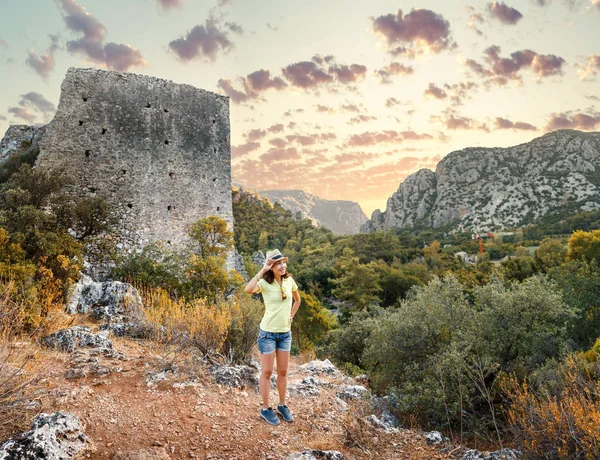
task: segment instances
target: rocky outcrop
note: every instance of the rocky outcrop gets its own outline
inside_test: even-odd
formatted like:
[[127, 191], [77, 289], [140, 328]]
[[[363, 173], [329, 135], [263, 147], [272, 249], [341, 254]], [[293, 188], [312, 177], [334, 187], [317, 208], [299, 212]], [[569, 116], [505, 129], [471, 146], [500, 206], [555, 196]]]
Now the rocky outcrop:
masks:
[[460, 458], [460, 460], [517, 460], [523, 457], [520, 451], [513, 449], [508, 449], [504, 448], [497, 451], [485, 453], [475, 450], [467, 450]]
[[88, 437], [83, 433], [83, 429], [78, 418], [72, 414], [57, 412], [53, 414], [40, 414], [34, 420], [31, 430], [5, 442], [0, 448], [0, 460], [35, 459], [62, 460], [81, 458], [85, 453], [93, 450], [93, 446]]
[[437, 166], [436, 171], [421, 170], [408, 177], [388, 200], [386, 211], [376, 210], [360, 231], [367, 232], [397, 228], [406, 228], [423, 225], [437, 228], [451, 224], [456, 229], [476, 231], [489, 231], [528, 224], [548, 214], [600, 209], [600, 133], [587, 133], [571, 130], [562, 130], [547, 134], [528, 143], [508, 148], [468, 148], [448, 154]]
[[39, 151], [39, 143], [45, 131], [45, 127], [39, 127], [24, 125], [11, 125], [6, 132], [4, 137], [0, 142], [0, 162], [7, 159], [13, 155], [23, 155], [29, 153], [33, 153], [37, 154]]
[[361, 226], [367, 221], [367, 217], [362, 210], [359, 204], [355, 202], [343, 200], [326, 200], [300, 190], [269, 190], [259, 192], [261, 196], [274, 203], [280, 203], [283, 208], [295, 213], [299, 212], [303, 218], [308, 218], [312, 220], [315, 225], [324, 227], [330, 230], [336, 235], [353, 234], [359, 233]]
[[259, 384], [257, 370], [248, 366], [216, 366], [212, 370], [216, 383], [236, 388], [243, 388], [247, 387], [254, 388]]
[[58, 349], [62, 351], [71, 352], [78, 348], [89, 347], [99, 349], [102, 351], [112, 350], [112, 343], [108, 338], [108, 331], [99, 332], [94, 334], [88, 326], [75, 326], [71, 328], [58, 331], [42, 339], [42, 344], [45, 346]]
[[123, 322], [123, 318], [128, 318], [140, 320], [142, 317], [142, 300], [137, 290], [130, 284], [117, 281], [96, 282], [86, 275], [82, 275], [75, 287], [67, 306], [68, 312], [72, 314], [79, 313], [91, 313], [97, 320], [106, 320], [112, 322]]

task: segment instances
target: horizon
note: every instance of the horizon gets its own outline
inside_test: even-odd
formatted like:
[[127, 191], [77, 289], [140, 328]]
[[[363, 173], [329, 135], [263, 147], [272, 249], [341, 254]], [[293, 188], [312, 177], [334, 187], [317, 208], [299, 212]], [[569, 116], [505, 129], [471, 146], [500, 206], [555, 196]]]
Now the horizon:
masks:
[[114, 0], [106, 0], [101, 6], [89, 0], [57, 0], [40, 3], [28, 0], [8, 5], [4, 17], [12, 19], [0, 32], [0, 63], [5, 89], [0, 95], [0, 130], [4, 133], [10, 124], [46, 124], [56, 112], [62, 80], [68, 67], [89, 67], [143, 74], [194, 86], [230, 97], [232, 182], [240, 182], [255, 190], [302, 190], [323, 199], [357, 201], [369, 218], [375, 209], [385, 210], [387, 200], [407, 176], [423, 168], [434, 170], [437, 163], [451, 152], [470, 147], [508, 147], [528, 142], [558, 128], [594, 131], [600, 127], [600, 55], [593, 39], [600, 27], [600, 0], [517, 0], [505, 2], [451, 2], [440, 4], [432, 0], [402, 4], [388, 0], [370, 4], [332, 0], [327, 5], [311, 0], [302, 5], [272, 0], [215, 0], [209, 5], [187, 0], [133, 0], [125, 6]]

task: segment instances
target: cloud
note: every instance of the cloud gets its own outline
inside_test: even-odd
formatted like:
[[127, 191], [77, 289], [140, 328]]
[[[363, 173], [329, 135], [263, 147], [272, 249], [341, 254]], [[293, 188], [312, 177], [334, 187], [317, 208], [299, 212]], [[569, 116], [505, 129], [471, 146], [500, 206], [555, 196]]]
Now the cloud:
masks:
[[183, 61], [188, 62], [196, 58], [204, 58], [210, 61], [216, 60], [217, 56], [220, 52], [226, 54], [234, 48], [234, 43], [230, 41], [227, 31], [219, 28], [220, 24], [213, 18], [208, 18], [204, 25], [197, 25], [189, 31], [185, 37], [174, 40], [169, 43], [170, 49]]
[[358, 105], [350, 103], [345, 103], [347, 104], [341, 104], [338, 109], [342, 112], [352, 112], [357, 113], [361, 111], [361, 109]]
[[391, 98], [386, 99], [385, 103], [385, 107], [389, 108], [397, 105], [401, 105], [402, 103], [401, 101], [393, 97]]
[[271, 133], [279, 133], [284, 131], [284, 125], [279, 123], [280, 124], [275, 124], [271, 126], [266, 130], [270, 132]]
[[283, 68], [283, 74], [288, 81], [294, 86], [306, 89], [316, 87], [324, 83], [330, 83], [334, 81], [334, 78], [318, 64], [312, 61], [304, 61], [288, 65], [284, 70]]
[[432, 98], [441, 100], [447, 98], [447, 93], [441, 88], [440, 88], [433, 83], [430, 83], [428, 87], [424, 92], [424, 95], [427, 96], [432, 97]]
[[59, 48], [58, 43], [58, 36], [54, 35], [50, 35], [51, 40], [51, 44], [46, 53], [40, 56], [39, 57], [36, 51], [29, 51], [27, 61], [26, 59], [26, 64], [36, 71], [41, 77], [45, 78], [54, 70], [55, 62], [54, 53]]
[[388, 14], [371, 19], [373, 33], [382, 36], [385, 40], [389, 53], [393, 55], [404, 54], [411, 58], [425, 51], [437, 53], [453, 46], [449, 22], [440, 15], [430, 10], [422, 9], [414, 9], [405, 16], [400, 8], [396, 14]]
[[268, 151], [260, 156], [260, 160], [266, 163], [287, 161], [300, 159], [300, 156], [296, 148], [292, 147], [285, 149], [273, 148]]
[[248, 141], [254, 141], [259, 140], [263, 138], [267, 135], [267, 131], [266, 130], [258, 129], [252, 129], [246, 133], [245, 136]]
[[79, 5], [73, 0], [59, 0], [64, 13], [63, 18], [68, 29], [78, 34], [84, 34], [78, 40], [67, 41], [67, 50], [71, 53], [81, 53], [94, 62], [99, 63], [112, 70], [125, 71], [132, 67], [147, 65], [140, 51], [130, 45], [113, 43], [103, 44], [106, 34], [106, 29], [104, 25], [87, 12], [85, 8]]
[[554, 113], [549, 116], [545, 130], [547, 131], [551, 131], [559, 129], [576, 129], [590, 131], [600, 127], [600, 112], [597, 112], [590, 114], [579, 112], [565, 112], [561, 113]]
[[486, 124], [471, 118], [458, 115], [452, 110], [448, 109], [443, 112], [441, 116], [434, 116], [430, 117], [430, 120], [440, 122], [446, 129], [453, 130], [480, 130], [488, 132], [490, 131]]
[[595, 6], [600, 10], [600, 0], [590, 0], [591, 4]]
[[0, 121], [6, 121], [7, 119], [5, 116], [0, 114]]
[[217, 86], [235, 103], [242, 103], [252, 100], [261, 99], [261, 93], [271, 89], [280, 91], [293, 87], [308, 90], [317, 90], [322, 86], [343, 85], [347, 86], [364, 78], [367, 72], [367, 67], [360, 64], [343, 65], [335, 63], [334, 56], [323, 56], [316, 55], [309, 61], [303, 61], [290, 64], [283, 68], [280, 76], [274, 75], [268, 70], [262, 69], [251, 73], [244, 77], [238, 77], [237, 80], [243, 89], [236, 89], [233, 82], [228, 79], [220, 79]]
[[329, 106], [325, 105], [317, 104], [316, 109], [317, 107], [317, 112], [326, 113], [335, 113], [335, 109]]
[[392, 63], [374, 72], [379, 78], [381, 84], [391, 84], [392, 82], [391, 75], [411, 75], [414, 71], [413, 67], [407, 66], [397, 62], [392, 62]]
[[269, 143], [277, 148], [281, 148], [280, 149], [284, 147], [288, 144], [284, 139], [280, 138], [274, 138], [270, 140], [269, 139]]
[[500, 86], [506, 85], [510, 81], [521, 81], [521, 77], [520, 72], [524, 69], [530, 69], [539, 78], [557, 75], [562, 75], [562, 70], [565, 60], [559, 56], [553, 55], [542, 55], [530, 50], [525, 50], [513, 52], [509, 58], [502, 58], [499, 54], [501, 50], [499, 46], [491, 46], [484, 51], [485, 59], [488, 65], [487, 67], [484, 66], [471, 59], [466, 59], [464, 63], [471, 71], [487, 79], [489, 83], [493, 83]]
[[367, 123], [371, 121], [377, 120], [377, 117], [368, 115], [367, 115], [362, 114], [357, 116], [350, 119], [347, 123], [347, 124], [351, 125], [358, 124]]
[[159, 5], [163, 10], [168, 11], [175, 8], [181, 8], [183, 3], [183, 0], [157, 0]]
[[581, 80], [594, 80], [597, 74], [600, 73], [600, 55], [589, 55], [584, 64], [578, 64], [578, 74]]
[[330, 75], [334, 75], [340, 83], [349, 83], [359, 81], [363, 79], [367, 71], [367, 67], [363, 65], [358, 64], [344, 65], [336, 65], [329, 66], [328, 70]]
[[270, 89], [280, 90], [286, 87], [288, 85], [281, 78], [277, 77], [271, 78], [270, 71], [262, 69], [247, 75], [245, 82], [246, 89], [254, 93], [258, 93]]
[[495, 1], [487, 5], [490, 15], [505, 24], [512, 25], [516, 24], [523, 16], [519, 11], [507, 5], [503, 2], [497, 2]]
[[29, 123], [33, 123], [35, 120], [35, 115], [28, 111], [26, 108], [22, 107], [10, 107], [8, 110], [9, 113], [11, 113], [15, 116], [29, 122]]
[[257, 142], [246, 142], [248, 143], [237, 146], [232, 146], [231, 151], [233, 158], [238, 158], [244, 156], [257, 149], [260, 148], [261, 144]]
[[494, 122], [496, 129], [505, 129], [522, 130], [526, 130], [537, 131], [536, 127], [530, 124], [523, 122], [513, 122], [507, 119], [499, 117], [496, 117]]
[[1, 39], [0, 40], [0, 46], [5, 47], [3, 48], [8, 48], [9, 46], [7, 42], [5, 40]]
[[56, 108], [54, 104], [49, 101], [42, 95], [38, 93], [34, 92], [30, 92], [21, 96], [21, 100], [19, 103], [20, 106], [25, 107], [30, 107], [46, 115], [51, 115], [56, 112]]
[[485, 22], [483, 16], [479, 14], [473, 13], [469, 16], [468, 27], [482, 37], [483, 33], [477, 26], [477, 24], [482, 24]]
[[419, 134], [412, 131], [406, 131], [400, 132], [392, 130], [383, 130], [385, 131], [373, 132], [364, 132], [360, 134], [351, 135], [346, 142], [347, 145], [352, 147], [363, 146], [371, 146], [384, 143], [400, 143], [406, 140], [420, 140], [431, 139], [432, 136], [425, 134]]

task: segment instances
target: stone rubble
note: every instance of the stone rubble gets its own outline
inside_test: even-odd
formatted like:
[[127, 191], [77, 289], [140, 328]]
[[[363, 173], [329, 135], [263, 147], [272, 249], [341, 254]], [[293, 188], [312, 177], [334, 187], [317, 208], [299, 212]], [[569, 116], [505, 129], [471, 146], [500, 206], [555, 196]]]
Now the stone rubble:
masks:
[[71, 414], [57, 412], [53, 414], [42, 413], [34, 418], [31, 430], [7, 441], [0, 447], [0, 460], [36, 459], [59, 460], [65, 460], [79, 458], [87, 452], [93, 451], [93, 445], [89, 439], [83, 432], [83, 428], [78, 418]]

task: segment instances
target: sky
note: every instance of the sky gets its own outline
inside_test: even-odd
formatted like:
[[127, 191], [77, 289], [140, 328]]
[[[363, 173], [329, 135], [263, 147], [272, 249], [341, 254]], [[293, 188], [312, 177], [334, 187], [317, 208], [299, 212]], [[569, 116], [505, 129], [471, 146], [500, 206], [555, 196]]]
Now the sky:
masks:
[[88, 67], [143, 74], [187, 84], [230, 96], [233, 182], [258, 190], [300, 189], [326, 199], [356, 201], [369, 216], [374, 209], [385, 210], [386, 202], [406, 177], [422, 168], [433, 169], [447, 153], [469, 147], [506, 147], [526, 142], [556, 129], [600, 130], [600, 0], [511, 0], [500, 2], [450, 0], [401, 2], [384, 0], [154, 0], [21, 0], [5, 2], [0, 20], [0, 130], [3, 134], [10, 124], [46, 124], [52, 119], [59, 101], [61, 83], [69, 67]]

